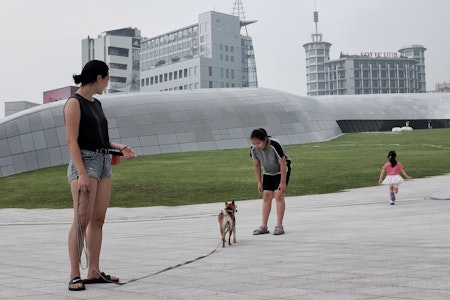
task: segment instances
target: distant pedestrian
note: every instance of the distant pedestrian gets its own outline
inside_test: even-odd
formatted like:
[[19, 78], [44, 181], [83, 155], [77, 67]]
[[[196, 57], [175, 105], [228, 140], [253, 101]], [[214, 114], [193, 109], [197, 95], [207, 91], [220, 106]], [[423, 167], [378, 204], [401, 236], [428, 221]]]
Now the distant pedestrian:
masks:
[[[383, 165], [379, 178], [379, 184], [389, 185], [390, 197], [390, 204], [393, 205], [395, 204], [396, 196], [399, 186], [404, 180], [400, 175], [401, 174], [408, 179], [412, 179], [405, 171], [402, 164], [396, 161], [396, 152], [391, 150], [388, 154], [389, 161]], [[383, 179], [385, 173], [388, 175]]]
[[[256, 235], [269, 233], [268, 226], [268, 219], [270, 214], [273, 197], [276, 201], [277, 215], [277, 222], [273, 234], [278, 235], [284, 234], [283, 221], [285, 210], [285, 194], [289, 180], [291, 168], [291, 162], [282, 146], [278, 141], [267, 135], [267, 131], [262, 128], [254, 129], [251, 135], [251, 155], [253, 159], [255, 173], [258, 184], [258, 192], [263, 194], [262, 218], [262, 222], [260, 227], [254, 230], [253, 234]], [[262, 167], [263, 166], [264, 170], [262, 174]]]

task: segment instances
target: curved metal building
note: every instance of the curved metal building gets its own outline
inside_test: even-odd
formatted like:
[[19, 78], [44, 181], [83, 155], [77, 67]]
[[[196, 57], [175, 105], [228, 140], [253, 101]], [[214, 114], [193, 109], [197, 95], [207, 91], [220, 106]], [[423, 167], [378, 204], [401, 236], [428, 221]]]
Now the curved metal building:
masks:
[[[345, 132], [384, 130], [391, 126], [403, 126], [407, 120], [415, 128], [426, 128], [427, 122], [432, 122], [437, 127], [448, 127], [450, 116], [450, 93], [432, 94], [415, 94], [303, 97], [276, 90], [257, 88], [229, 89], [218, 90], [204, 89], [189, 91], [137, 93], [104, 96], [100, 98], [109, 123], [110, 139], [132, 146], [139, 155], [150, 155], [163, 153], [244, 148], [251, 146], [248, 138], [253, 128], [262, 127], [284, 144], [299, 144], [329, 140]], [[41, 168], [67, 164], [69, 159], [66, 143], [63, 109], [65, 100], [32, 108], [10, 116], [0, 121], [0, 177]]]

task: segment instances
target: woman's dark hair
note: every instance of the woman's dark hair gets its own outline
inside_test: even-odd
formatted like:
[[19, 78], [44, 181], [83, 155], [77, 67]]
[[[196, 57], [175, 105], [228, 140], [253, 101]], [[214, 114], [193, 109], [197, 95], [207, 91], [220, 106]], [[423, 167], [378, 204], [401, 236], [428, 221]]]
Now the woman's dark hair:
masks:
[[390, 162], [392, 167], [395, 167], [397, 163], [396, 158], [396, 152], [394, 151], [390, 151], [388, 154], [388, 158]]
[[85, 85], [87, 84], [94, 83], [97, 79], [98, 75], [101, 75], [103, 79], [104, 78], [108, 75], [109, 69], [106, 63], [102, 61], [97, 60], [93, 60], [86, 63], [86, 64], [83, 68], [81, 74], [78, 75], [74, 74], [73, 77], [75, 83], [77, 84], [81, 83], [81, 85]]
[[269, 137], [265, 129], [263, 128], [259, 128], [254, 130], [253, 130], [251, 134], [251, 138], [256, 138], [262, 141], [263, 141], [268, 137]]

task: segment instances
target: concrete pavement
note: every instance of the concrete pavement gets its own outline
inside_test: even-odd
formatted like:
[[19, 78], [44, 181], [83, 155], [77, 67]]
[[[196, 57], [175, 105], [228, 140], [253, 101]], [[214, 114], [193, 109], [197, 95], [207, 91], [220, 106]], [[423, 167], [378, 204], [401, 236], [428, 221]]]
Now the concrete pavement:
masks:
[[[401, 185], [396, 206], [389, 206], [388, 188], [383, 186], [355, 189], [339, 193], [286, 198], [285, 235], [280, 236], [267, 235], [253, 236], [252, 231], [260, 224], [261, 200], [238, 201], [237, 244], [221, 248], [208, 257], [180, 267], [121, 286], [112, 284], [87, 285], [85, 291], [77, 292], [68, 291], [69, 271], [67, 248], [67, 235], [72, 216], [72, 210], [36, 210], [0, 209], [0, 299], [450, 299], [450, 201], [429, 199], [449, 188], [450, 175], [407, 181]], [[105, 226], [101, 265], [104, 272], [119, 276], [123, 282], [151, 274], [163, 269], [208, 254], [217, 247], [220, 239], [217, 217], [223, 203], [176, 207], [110, 208]], [[276, 218], [274, 204], [269, 224], [272, 233]]]

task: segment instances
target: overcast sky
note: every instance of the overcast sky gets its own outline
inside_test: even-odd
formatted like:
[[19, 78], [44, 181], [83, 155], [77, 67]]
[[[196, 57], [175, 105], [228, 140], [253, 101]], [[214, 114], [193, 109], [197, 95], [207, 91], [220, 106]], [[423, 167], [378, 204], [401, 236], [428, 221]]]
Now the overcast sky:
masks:
[[[253, 39], [257, 67], [259, 86], [281, 90], [300, 95], [306, 95], [305, 54], [302, 45], [310, 41], [314, 31], [313, 12], [316, 6], [319, 13], [319, 30], [323, 35], [323, 40], [332, 43], [330, 58], [337, 59], [341, 52], [352, 54], [364, 52], [396, 52], [404, 45], [419, 44], [427, 48], [425, 55], [427, 90], [433, 90], [437, 82], [450, 81], [450, 39], [447, 34], [450, 27], [450, 0], [282, 0], [275, 1], [263, 0], [243, 0], [246, 20], [259, 20], [248, 27], [248, 33]], [[4, 101], [27, 101], [42, 103], [42, 92], [73, 84], [72, 74], [81, 72], [81, 40], [88, 36], [95, 37], [104, 31], [126, 27], [136, 27], [141, 30], [142, 36], [149, 37], [165, 33], [197, 22], [199, 13], [213, 10], [231, 14], [235, 0], [129, 0], [79, 0], [75, 1], [53, 0], [2, 0], [0, 8], [0, 37], [2, 41], [0, 51], [2, 62], [0, 70], [0, 118], [4, 117]]]

